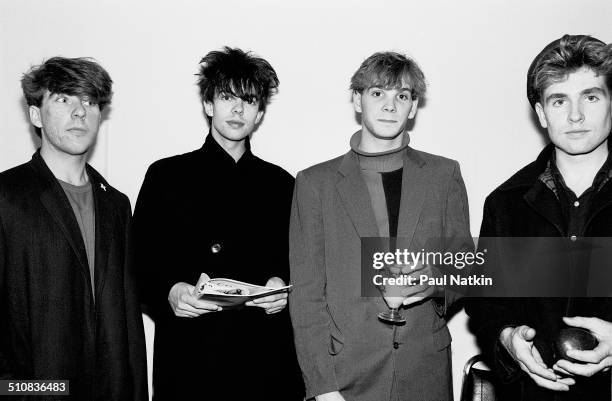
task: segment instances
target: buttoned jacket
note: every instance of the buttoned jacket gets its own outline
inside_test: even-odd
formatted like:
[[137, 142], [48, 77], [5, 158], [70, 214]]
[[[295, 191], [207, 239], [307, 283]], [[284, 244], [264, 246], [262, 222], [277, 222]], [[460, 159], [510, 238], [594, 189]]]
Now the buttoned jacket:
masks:
[[[388, 309], [381, 296], [363, 296], [361, 289], [361, 238], [380, 236], [367, 188], [355, 153], [351, 151], [344, 155], [300, 172], [296, 179], [291, 219], [290, 240], [291, 280], [294, 285], [289, 301], [298, 357], [309, 397], [337, 390], [349, 401], [390, 399], [392, 392], [401, 399], [439, 401], [452, 399], [452, 381], [450, 369], [450, 336], [443, 313], [438, 312], [433, 301], [427, 300], [402, 311], [407, 320], [404, 326], [394, 326], [384, 323], [377, 318], [377, 314]], [[404, 151], [401, 199], [397, 235], [405, 240], [410, 250], [419, 251], [434, 239], [438, 241], [438, 249], [464, 251], [473, 248], [469, 231], [468, 205], [465, 188], [457, 162], [409, 148]], [[394, 376], [397, 384], [392, 391]]]

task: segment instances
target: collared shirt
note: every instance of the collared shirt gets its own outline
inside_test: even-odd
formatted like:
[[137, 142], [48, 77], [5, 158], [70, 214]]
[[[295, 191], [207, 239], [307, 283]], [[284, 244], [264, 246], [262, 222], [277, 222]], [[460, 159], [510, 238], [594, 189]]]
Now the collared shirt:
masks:
[[554, 192], [560, 203], [562, 214], [564, 218], [564, 234], [574, 240], [576, 238], [584, 235], [586, 228], [587, 219], [590, 214], [592, 201], [595, 194], [600, 191], [612, 176], [612, 151], [594, 178], [593, 184], [585, 192], [578, 196], [567, 186], [561, 174], [556, 165], [556, 158], [554, 150], [544, 172], [540, 175], [539, 179], [550, 189]]

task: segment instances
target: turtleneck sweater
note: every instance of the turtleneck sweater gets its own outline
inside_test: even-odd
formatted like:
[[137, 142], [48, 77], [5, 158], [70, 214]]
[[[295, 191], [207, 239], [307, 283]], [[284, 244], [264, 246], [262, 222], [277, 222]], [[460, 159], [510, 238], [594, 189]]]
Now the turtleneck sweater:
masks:
[[409, 134], [404, 132], [401, 146], [395, 149], [382, 152], [371, 153], [363, 151], [359, 147], [361, 140], [361, 130], [351, 137], [350, 144], [352, 151], [357, 154], [362, 175], [366, 184], [379, 231], [380, 237], [397, 237], [397, 230], [400, 205], [404, 154], [409, 142]]

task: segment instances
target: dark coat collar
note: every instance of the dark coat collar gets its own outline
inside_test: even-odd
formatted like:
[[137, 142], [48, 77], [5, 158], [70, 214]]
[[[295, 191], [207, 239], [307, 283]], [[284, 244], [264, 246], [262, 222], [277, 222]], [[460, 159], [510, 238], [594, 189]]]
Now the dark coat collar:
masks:
[[501, 191], [510, 190], [519, 187], [527, 186], [530, 187], [534, 186], [539, 180], [539, 176], [545, 171], [548, 161], [549, 161], [554, 150], [554, 144], [550, 143], [541, 151], [536, 160], [520, 170], [498, 188]]
[[230, 154], [226, 152], [223, 148], [214, 138], [210, 132], [209, 132], [202, 147], [200, 149], [201, 155], [205, 155], [206, 157], [213, 165], [226, 167], [230, 168], [234, 166], [239, 166], [250, 163], [255, 158], [251, 151], [250, 141], [248, 136], [245, 140], [245, 151], [238, 161], [237, 163]]

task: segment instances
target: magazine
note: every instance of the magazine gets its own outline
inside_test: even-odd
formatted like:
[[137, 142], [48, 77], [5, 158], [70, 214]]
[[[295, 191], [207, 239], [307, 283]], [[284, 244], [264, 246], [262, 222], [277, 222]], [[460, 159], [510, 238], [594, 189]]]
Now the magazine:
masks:
[[241, 305], [248, 301], [258, 298], [288, 291], [293, 286], [289, 285], [277, 288], [266, 287], [230, 279], [222, 278], [218, 278], [210, 279], [206, 274], [202, 274], [195, 287], [194, 291], [194, 295], [200, 299], [210, 302], [222, 307], [235, 306]]

